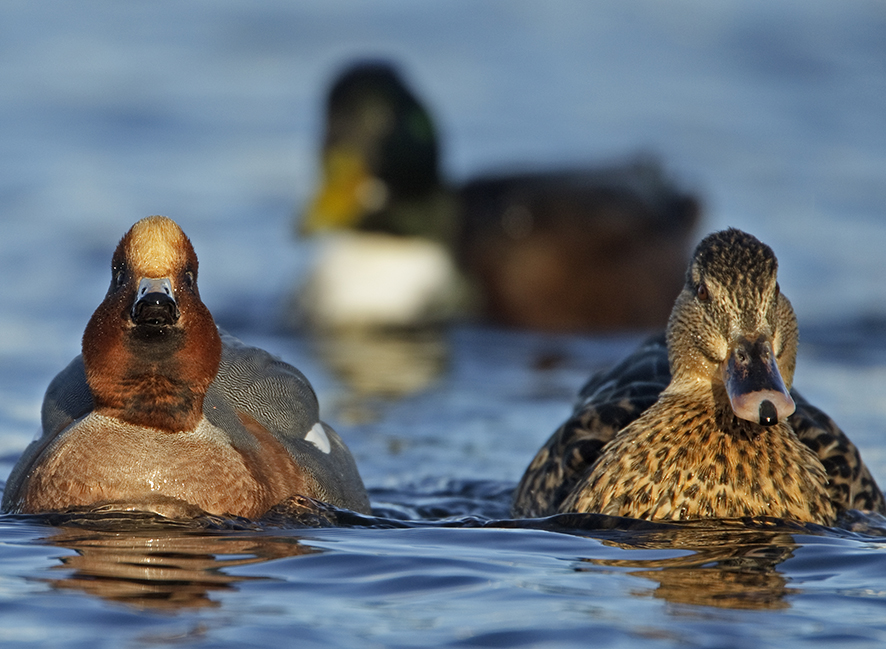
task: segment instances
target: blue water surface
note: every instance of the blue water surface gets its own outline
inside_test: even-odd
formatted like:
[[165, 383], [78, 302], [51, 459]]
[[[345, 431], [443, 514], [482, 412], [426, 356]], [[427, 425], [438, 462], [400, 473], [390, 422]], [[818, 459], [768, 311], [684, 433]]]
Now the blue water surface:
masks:
[[886, 483], [886, 293], [882, 252], [886, 244], [886, 6], [878, 0], [714, 3], [689, 1], [511, 2], [306, 1], [42, 2], [10, 1], [0, 5], [0, 475], [5, 476], [39, 427], [40, 402], [47, 383], [78, 351], [84, 325], [106, 291], [112, 248], [133, 222], [149, 214], [164, 213], [181, 223], [201, 257], [200, 293], [221, 326], [299, 366], [316, 386], [324, 418], [348, 440], [372, 495], [374, 517], [342, 516], [336, 528], [209, 520], [189, 526], [160, 526], [154, 521], [62, 521], [38, 517], [0, 517], [0, 645], [13, 647], [326, 646], [878, 647], [886, 643], [886, 521], [862, 517], [834, 530], [769, 521], [671, 526], [592, 516], [510, 522], [508, 495], [538, 447], [569, 413], [575, 394], [589, 375], [631, 350], [639, 334], [553, 336], [459, 324], [430, 346], [374, 349], [369, 373], [343, 369], [324, 343], [284, 330], [285, 302], [311, 260], [313, 248], [292, 238], [293, 218], [315, 181], [324, 92], [334, 72], [357, 56], [395, 59], [434, 112], [444, 137], [444, 169], [454, 182], [488, 170], [617, 161], [639, 154], [658, 156], [679, 183], [700, 195], [706, 208], [702, 233], [729, 225], [748, 230], [775, 248], [781, 285], [800, 317], [801, 344], [795, 385], [846, 429], [880, 483]]

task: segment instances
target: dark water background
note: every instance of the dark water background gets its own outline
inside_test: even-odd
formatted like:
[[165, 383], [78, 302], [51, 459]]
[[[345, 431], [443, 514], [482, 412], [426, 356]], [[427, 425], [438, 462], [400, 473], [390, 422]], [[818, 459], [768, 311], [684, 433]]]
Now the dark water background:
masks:
[[299, 366], [318, 390], [324, 417], [348, 440], [371, 492], [376, 518], [347, 518], [339, 528], [298, 529], [212, 520], [191, 528], [59, 526], [57, 520], [0, 516], [0, 643], [4, 646], [429, 646], [874, 647], [886, 644], [886, 562], [882, 520], [855, 520], [854, 531], [777, 524], [665, 526], [587, 516], [535, 522], [507, 521], [508, 494], [536, 450], [570, 410], [573, 397], [587, 376], [630, 350], [637, 336], [546, 336], [459, 325], [434, 346], [372, 350], [367, 373], [331, 364], [324, 344], [282, 331], [282, 306], [313, 251], [291, 237], [293, 213], [312, 189], [324, 91], [335, 70], [356, 56], [393, 57], [432, 107], [444, 135], [445, 170], [454, 181], [491, 169], [531, 164], [540, 167], [617, 159], [641, 152], [662, 156], [675, 178], [702, 195], [707, 213], [702, 232], [733, 224], [772, 244], [781, 261], [780, 282], [800, 316], [801, 340], [796, 386], [847, 430], [881, 484], [886, 483], [886, 287], [884, 275], [886, 176], [886, 6], [881, 2], [428, 2], [186, 2], [9, 2], [0, 5], [0, 474], [5, 475], [38, 428], [41, 396], [51, 377], [76, 354], [85, 322], [106, 291], [112, 247], [135, 219], [165, 213], [183, 225], [201, 257], [201, 294], [221, 325]]

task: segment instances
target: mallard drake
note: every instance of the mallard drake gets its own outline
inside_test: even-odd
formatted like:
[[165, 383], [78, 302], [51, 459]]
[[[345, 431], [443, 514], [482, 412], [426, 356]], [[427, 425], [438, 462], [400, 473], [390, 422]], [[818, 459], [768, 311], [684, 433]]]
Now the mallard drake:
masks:
[[[364, 62], [346, 69], [329, 92], [322, 158], [322, 184], [299, 221], [302, 235], [334, 230], [351, 232], [351, 237], [327, 241], [328, 253], [321, 256], [301, 303], [307, 318], [322, 325], [409, 324], [403, 312], [411, 312], [414, 322], [441, 321], [472, 308], [497, 324], [548, 330], [586, 330], [662, 327], [680, 287], [690, 245], [690, 234], [700, 215], [699, 201], [674, 187], [656, 161], [645, 159], [605, 168], [479, 177], [458, 188], [444, 185], [439, 172], [439, 142], [432, 118], [391, 65], [381, 62]], [[394, 312], [390, 323], [376, 311], [384, 296], [372, 301], [376, 312], [366, 316], [349, 312], [336, 297], [345, 293], [397, 295], [412, 307]], [[370, 251], [384, 244], [387, 263], [397, 269], [385, 276], [375, 274], [376, 263], [359, 261], [356, 240]], [[344, 256], [359, 270], [348, 273], [335, 259]], [[393, 247], [403, 248], [403, 263], [395, 266]], [[436, 258], [424, 266], [406, 257]], [[434, 273], [413, 269], [435, 267]]]
[[791, 390], [798, 338], [796, 317], [787, 298], [778, 290], [776, 257], [770, 248], [742, 230], [730, 229], [707, 236], [696, 248], [664, 337], [653, 338], [615, 367], [592, 378], [582, 391], [574, 414], [553, 434], [528, 467], [516, 491], [513, 513], [522, 517], [546, 516], [559, 512], [592, 512], [646, 519], [687, 519], [769, 516], [831, 525], [841, 510], [886, 511], [883, 496], [856, 448], [828, 416]]

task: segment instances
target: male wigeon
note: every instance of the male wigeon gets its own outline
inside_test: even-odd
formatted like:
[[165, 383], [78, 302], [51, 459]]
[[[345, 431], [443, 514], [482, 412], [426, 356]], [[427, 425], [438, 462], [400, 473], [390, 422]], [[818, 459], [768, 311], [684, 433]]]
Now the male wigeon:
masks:
[[360, 512], [369, 512], [368, 497], [353, 458], [340, 437], [319, 418], [318, 400], [308, 380], [295, 368], [268, 353], [219, 332], [197, 289], [198, 261], [190, 241], [174, 220], [156, 215], [137, 222], [121, 240], [113, 256], [111, 287], [85, 328], [81, 353], [49, 385], [42, 408], [42, 434], [28, 446], [10, 475], [2, 501], [4, 512], [35, 513], [97, 507], [154, 511], [172, 517], [200, 512], [256, 518], [292, 496], [304, 496]]
[[579, 166], [560, 170], [532, 170], [483, 176], [453, 187], [440, 174], [439, 140], [431, 114], [391, 64], [371, 61], [352, 64], [336, 79], [328, 95], [320, 185], [299, 222], [302, 234], [336, 231], [338, 236], [327, 237], [299, 305], [306, 319], [325, 327], [423, 325], [479, 310], [486, 319], [502, 325], [545, 330], [599, 330], [664, 326], [680, 287], [701, 205], [697, 198], [675, 186], [657, 162], [645, 159], [602, 167]]
[[853, 443], [827, 415], [791, 391], [798, 341], [796, 316], [787, 298], [778, 290], [776, 257], [770, 247], [738, 229], [709, 234], [697, 247], [669, 322], [666, 339], [652, 339], [617, 366], [592, 378], [582, 391], [582, 400], [571, 417], [544, 445], [526, 471], [515, 495], [515, 516], [544, 516], [560, 512], [592, 512], [646, 519], [687, 519], [768, 516], [831, 525], [841, 511], [852, 509], [886, 512], [883, 496]]

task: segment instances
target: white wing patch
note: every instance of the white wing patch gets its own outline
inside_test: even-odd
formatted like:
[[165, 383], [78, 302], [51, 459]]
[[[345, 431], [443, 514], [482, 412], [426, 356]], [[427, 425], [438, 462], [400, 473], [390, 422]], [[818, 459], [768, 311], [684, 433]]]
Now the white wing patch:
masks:
[[317, 422], [308, 432], [305, 437], [305, 441], [312, 443], [322, 452], [326, 454], [330, 453], [331, 449], [331, 444], [321, 422]]

